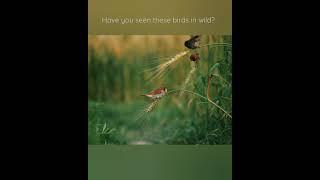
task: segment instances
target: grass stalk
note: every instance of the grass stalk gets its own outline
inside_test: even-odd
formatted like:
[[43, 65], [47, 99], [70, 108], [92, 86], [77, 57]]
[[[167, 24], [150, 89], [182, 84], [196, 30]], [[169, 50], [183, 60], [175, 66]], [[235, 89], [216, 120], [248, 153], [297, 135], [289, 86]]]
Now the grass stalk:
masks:
[[211, 100], [197, 93], [187, 90], [186, 90], [180, 89], [182, 90], [172, 90], [167, 93], [168, 96], [169, 94], [181, 91], [187, 92], [187, 93], [195, 95], [201, 98], [206, 100], [210, 103], [215, 106], [222, 111], [229, 117], [232, 118], [232, 116], [225, 110], [217, 104]]

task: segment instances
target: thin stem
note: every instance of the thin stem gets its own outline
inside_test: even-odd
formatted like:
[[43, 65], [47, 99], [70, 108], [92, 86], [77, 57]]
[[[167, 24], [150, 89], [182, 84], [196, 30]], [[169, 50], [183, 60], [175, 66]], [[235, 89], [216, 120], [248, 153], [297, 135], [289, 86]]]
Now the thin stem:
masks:
[[224, 46], [222, 45], [228, 46], [232, 46], [232, 44], [228, 43], [208, 43], [210, 44], [205, 44], [200, 46], [200, 48], [203, 47], [213, 45], [219, 45]]
[[228, 84], [231, 84], [229, 82], [219, 75], [217, 74], [210, 74], [213, 76], [220, 78], [220, 79]]
[[211, 80], [213, 76], [212, 75], [208, 77], [207, 90], [207, 97], [209, 101], [210, 99], [210, 86]]
[[228, 116], [231, 118], [233, 117], [226, 111], [221, 107], [209, 99], [197, 93], [187, 90], [172, 90], [168, 92], [167, 95], [171, 93], [177, 92], [179, 91], [183, 91], [197, 96], [202, 98], [203, 99], [207, 100], [209, 102], [221, 110]]

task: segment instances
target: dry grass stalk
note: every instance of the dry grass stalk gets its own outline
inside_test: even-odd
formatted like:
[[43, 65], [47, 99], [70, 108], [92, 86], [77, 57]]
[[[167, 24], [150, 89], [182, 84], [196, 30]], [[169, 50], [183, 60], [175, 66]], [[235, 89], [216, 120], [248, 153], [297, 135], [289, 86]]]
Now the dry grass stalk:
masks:
[[[187, 86], [190, 81], [192, 76], [196, 70], [196, 63], [192, 63], [191, 65], [191, 69], [188, 74], [186, 79], [185, 80], [181, 89], [184, 90]], [[181, 97], [183, 95], [184, 91], [180, 91], [179, 96]]]
[[160, 101], [160, 99], [154, 99], [156, 100], [152, 101], [152, 103], [148, 105], [144, 110], [143, 108], [143, 111], [138, 114], [135, 120], [137, 121], [138, 120], [144, 116], [145, 115], [149, 113], [154, 110]]
[[152, 68], [145, 71], [150, 71], [154, 70], [154, 71], [150, 77], [150, 81], [155, 79], [158, 78], [159, 78], [164, 75], [166, 71], [170, 66], [171, 65], [179, 60], [184, 56], [188, 54], [190, 52], [188, 49], [187, 51], [183, 51], [177, 54], [171, 58], [167, 61], [159, 65], [154, 68]]
[[146, 113], [148, 113], [152, 111], [156, 106], [159, 102], [161, 100], [159, 99], [155, 99], [145, 110]]
[[207, 89], [207, 96], [208, 100], [211, 100], [210, 95], [210, 89], [211, 85], [210, 87], [211, 80], [213, 77], [212, 73], [208, 78]]

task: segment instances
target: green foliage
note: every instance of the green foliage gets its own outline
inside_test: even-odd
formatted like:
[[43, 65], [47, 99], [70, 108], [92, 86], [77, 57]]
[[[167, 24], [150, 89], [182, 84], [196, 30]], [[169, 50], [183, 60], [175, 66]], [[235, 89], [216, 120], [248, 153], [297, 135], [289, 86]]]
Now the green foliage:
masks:
[[[94, 49], [89, 49], [88, 74], [88, 86], [89, 114], [88, 118], [89, 128], [88, 134], [89, 144], [130, 144], [139, 141], [155, 144], [232, 144], [232, 119], [226, 115], [223, 111], [202, 98], [201, 98], [185, 92], [181, 98], [177, 93], [173, 93], [163, 98], [155, 110], [147, 114], [138, 120], [134, 118], [151, 102], [139, 95], [148, 92], [163, 85], [169, 90], [180, 89], [190, 69], [190, 62], [187, 57], [181, 60], [162, 78], [153, 82], [146, 81], [147, 77], [147, 73], [142, 73], [144, 64], [144, 60], [155, 56], [155, 54], [149, 53], [141, 55], [134, 54], [118, 57], [106, 50], [103, 54], [96, 53]], [[227, 112], [232, 115], [232, 47], [209, 45], [198, 50], [201, 58], [199, 65], [186, 89], [207, 97], [208, 87], [210, 87], [209, 96], [210, 100], [217, 104]], [[224, 36], [212, 37], [208, 36], [208, 43], [213, 39], [220, 43], [231, 43], [231, 36]], [[212, 78], [209, 85], [208, 79], [212, 74]]]

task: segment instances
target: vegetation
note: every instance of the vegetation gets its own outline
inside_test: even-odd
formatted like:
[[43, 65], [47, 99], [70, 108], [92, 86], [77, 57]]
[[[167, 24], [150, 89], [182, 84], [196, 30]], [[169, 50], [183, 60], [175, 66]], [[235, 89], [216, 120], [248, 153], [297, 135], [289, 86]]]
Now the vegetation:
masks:
[[[88, 134], [89, 144], [232, 144], [232, 41], [231, 36], [203, 36], [201, 38], [201, 49], [189, 50], [184, 47], [184, 42], [190, 36], [89, 36], [88, 85], [89, 114], [88, 119], [89, 129]], [[150, 99], [139, 95], [147, 93], [160, 87], [166, 87], [168, 91], [167, 95], [154, 104]], [[197, 64], [188, 58], [195, 52], [199, 53], [200, 59]], [[150, 112], [145, 110], [150, 106], [154, 106]]]

